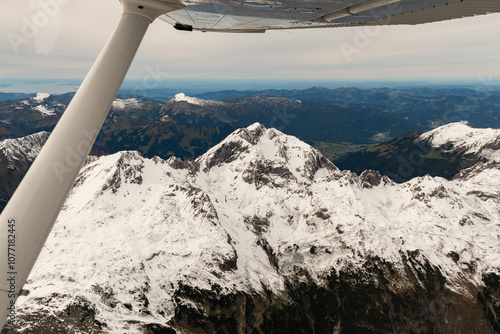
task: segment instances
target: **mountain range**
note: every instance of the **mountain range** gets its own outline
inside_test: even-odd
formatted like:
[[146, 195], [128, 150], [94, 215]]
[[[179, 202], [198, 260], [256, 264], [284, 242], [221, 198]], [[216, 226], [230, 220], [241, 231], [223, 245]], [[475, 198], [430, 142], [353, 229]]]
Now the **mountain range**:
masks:
[[[124, 150], [138, 150], [146, 157], [158, 156], [164, 159], [175, 156], [185, 159], [195, 159], [237, 129], [258, 122], [297, 137], [318, 149], [329, 159], [334, 160], [344, 155], [383, 143], [416, 130], [422, 133], [444, 124], [463, 120], [482, 128], [499, 128], [500, 93], [458, 89], [441, 90], [421, 89], [400, 90], [385, 88], [362, 90], [355, 88], [328, 89], [318, 87], [304, 90], [276, 90], [236, 92], [230, 91], [205, 93], [194, 98], [180, 93], [164, 102], [133, 95], [120, 95], [115, 101], [95, 146], [104, 153], [114, 153]], [[0, 139], [17, 138], [43, 131], [51, 131], [74, 94], [54, 95], [39, 93], [31, 97], [0, 102]]]
[[[123, 151], [109, 155], [88, 158], [25, 287], [31, 294], [19, 297], [17, 309], [20, 326], [10, 329], [14, 333], [480, 333], [500, 333], [500, 169], [499, 130], [474, 128], [464, 123], [452, 123], [421, 134], [413, 140], [465, 157], [470, 156], [477, 160], [469, 166], [460, 166], [452, 179], [422, 175], [400, 183], [369, 169], [359, 174], [339, 169], [317, 150], [295, 137], [257, 123], [237, 130], [194, 160], [148, 158], [135, 151]], [[47, 135], [43, 133], [14, 141], [4, 141], [2, 148], [10, 152], [37, 149], [37, 143]], [[24, 162], [12, 158], [13, 166]]]

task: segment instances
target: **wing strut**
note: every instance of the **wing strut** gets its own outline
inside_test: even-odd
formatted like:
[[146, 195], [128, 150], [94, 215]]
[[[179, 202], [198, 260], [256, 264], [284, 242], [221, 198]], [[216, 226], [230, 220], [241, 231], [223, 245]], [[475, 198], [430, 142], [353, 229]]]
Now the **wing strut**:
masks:
[[100, 54], [43, 148], [0, 216], [0, 331], [6, 322], [15, 325], [16, 315], [15, 303], [18, 295], [23, 293], [22, 289], [82, 166], [96, 138], [140, 44], [151, 22], [160, 15], [173, 10], [180, 9], [180, 5], [158, 1], [140, 0], [121, 0], [124, 10], [121, 19], [114, 33]]

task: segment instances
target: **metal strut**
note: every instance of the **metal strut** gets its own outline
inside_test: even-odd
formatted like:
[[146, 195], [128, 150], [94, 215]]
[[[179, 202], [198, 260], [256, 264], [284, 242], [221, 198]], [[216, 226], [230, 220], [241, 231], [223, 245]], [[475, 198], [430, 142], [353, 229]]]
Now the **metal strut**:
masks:
[[22, 289], [83, 164], [97, 136], [143, 38], [150, 24], [157, 16], [182, 7], [177, 4], [145, 0], [121, 0], [123, 7], [123, 14], [117, 28], [97, 59], [41, 151], [0, 216], [0, 331], [6, 322], [14, 325], [16, 320], [15, 302]]

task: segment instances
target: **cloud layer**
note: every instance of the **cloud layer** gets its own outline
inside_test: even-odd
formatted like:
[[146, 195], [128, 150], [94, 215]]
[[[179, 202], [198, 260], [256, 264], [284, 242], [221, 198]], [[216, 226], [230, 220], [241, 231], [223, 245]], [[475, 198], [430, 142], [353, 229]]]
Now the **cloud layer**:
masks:
[[[152, 24], [127, 78], [140, 79], [150, 75], [152, 68], [168, 78], [229, 79], [384, 80], [477, 80], [481, 77], [497, 80], [500, 76], [500, 34], [493, 33], [500, 30], [499, 13], [485, 16], [418, 26], [402, 26], [375, 28], [349, 28], [283, 31], [270, 31], [263, 34], [226, 34], [176, 31], [168, 24], [159, 20]], [[10, 78], [79, 79], [83, 78], [120, 19], [121, 7], [118, 1], [88, 0], [84, 1], [68, 0], [10, 0], [0, 14], [0, 80]]]

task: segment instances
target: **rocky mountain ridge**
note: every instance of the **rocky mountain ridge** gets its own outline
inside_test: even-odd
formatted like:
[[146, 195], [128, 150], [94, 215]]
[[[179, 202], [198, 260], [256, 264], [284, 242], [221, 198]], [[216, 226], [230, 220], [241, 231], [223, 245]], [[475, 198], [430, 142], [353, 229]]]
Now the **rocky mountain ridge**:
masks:
[[[494, 159], [478, 163], [454, 180], [425, 176], [398, 184], [376, 172], [366, 171], [359, 175], [338, 169], [316, 150], [294, 137], [257, 123], [234, 132], [195, 161], [150, 159], [132, 151], [87, 160], [27, 284], [31, 295], [19, 298], [18, 313], [23, 326], [13, 329], [14, 333], [50, 332], [57, 333], [271, 333], [498, 333], [500, 329], [498, 304], [500, 300], [500, 208], [499, 165]], [[443, 128], [441, 134], [449, 133], [449, 128]]]
[[3, 210], [3, 209], [34, 160], [43, 146], [50, 134], [47, 132], [40, 132], [26, 137], [15, 139], [7, 139], [0, 142], [0, 209]]
[[368, 169], [376, 170], [398, 182], [404, 182], [418, 176], [423, 176], [427, 174], [444, 177], [450, 180], [463, 174], [463, 171], [474, 166], [479, 163], [486, 163], [493, 164], [500, 158], [498, 153], [500, 148], [500, 133], [498, 129], [485, 128], [480, 129], [464, 121], [463, 122], [447, 124], [423, 134], [417, 131], [412, 132], [377, 146], [336, 159], [334, 162], [339, 168], [353, 171], [359, 174]]

